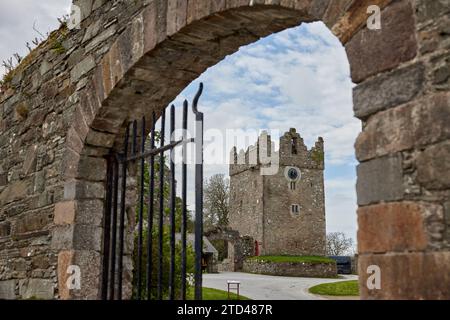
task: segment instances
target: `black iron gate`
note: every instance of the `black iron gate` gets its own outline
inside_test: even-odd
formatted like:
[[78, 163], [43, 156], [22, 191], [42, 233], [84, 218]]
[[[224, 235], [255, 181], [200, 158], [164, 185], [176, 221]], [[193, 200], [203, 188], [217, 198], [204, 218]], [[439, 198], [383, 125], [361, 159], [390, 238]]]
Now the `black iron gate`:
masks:
[[[153, 112], [150, 123], [150, 130], [146, 129], [146, 117], [128, 124], [122, 151], [108, 155], [106, 202], [105, 209], [103, 249], [102, 300], [121, 300], [123, 296], [124, 256], [126, 233], [126, 214], [127, 176], [131, 167], [136, 168], [138, 199], [136, 207], [137, 215], [137, 239], [135, 268], [133, 280], [133, 299], [186, 299], [187, 289], [192, 283], [188, 283], [187, 256], [187, 223], [188, 219], [187, 202], [187, 144], [195, 143], [195, 235], [194, 248], [195, 256], [193, 278], [195, 300], [201, 300], [202, 294], [203, 202], [203, 114], [196, 109], [203, 90], [203, 84], [201, 84], [192, 104], [192, 111], [195, 116], [195, 137], [188, 139], [187, 133], [188, 125], [188, 101], [183, 101], [182, 136], [179, 140], [174, 139], [175, 125], [175, 106], [170, 106], [170, 142], [165, 144], [165, 134], [166, 110], [160, 115], [161, 127], [159, 132], [155, 129], [156, 117]], [[177, 147], [182, 147], [181, 178], [181, 216], [180, 237], [176, 240], [176, 225], [175, 212], [176, 208], [175, 151]], [[180, 274], [176, 274], [176, 245], [181, 242], [181, 250], [178, 254], [181, 265]], [[169, 226], [168, 238], [170, 251], [164, 250], [164, 224]], [[164, 182], [169, 181], [169, 203], [165, 209]], [[165, 177], [165, 152], [170, 153], [168, 176]], [[167, 253], [170, 257], [169, 268], [165, 271], [163, 258]], [[180, 289], [175, 294], [175, 284], [177, 278], [180, 282]], [[145, 253], [146, 262], [142, 261]], [[164, 215], [168, 209], [168, 217]], [[156, 268], [157, 274], [152, 274]], [[157, 252], [153, 252], [155, 245]], [[144, 222], [145, 211], [147, 216]], [[157, 177], [156, 170], [160, 173]]]

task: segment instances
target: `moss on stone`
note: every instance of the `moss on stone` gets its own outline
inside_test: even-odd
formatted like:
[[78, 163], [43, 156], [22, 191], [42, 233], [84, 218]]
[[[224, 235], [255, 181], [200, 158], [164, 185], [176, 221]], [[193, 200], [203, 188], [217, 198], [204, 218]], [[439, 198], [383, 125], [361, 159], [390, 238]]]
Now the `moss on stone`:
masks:
[[26, 103], [23, 102], [23, 103], [18, 104], [15, 109], [17, 114], [23, 119], [25, 119], [27, 118], [29, 113], [29, 109]]
[[69, 31], [66, 24], [61, 24], [60, 28], [52, 32], [48, 37], [48, 38], [41, 43], [35, 48], [26, 56], [24, 57], [16, 67], [4, 75], [2, 80], [0, 82], [0, 86], [7, 88], [9, 87], [12, 81], [15, 76], [23, 71], [30, 65], [33, 63], [39, 54], [48, 50], [51, 50], [56, 53], [61, 54], [66, 52], [65, 48], [62, 44], [63, 40], [67, 37]]
[[323, 151], [314, 149], [312, 152], [312, 158], [315, 162], [319, 164], [324, 162], [324, 153]]

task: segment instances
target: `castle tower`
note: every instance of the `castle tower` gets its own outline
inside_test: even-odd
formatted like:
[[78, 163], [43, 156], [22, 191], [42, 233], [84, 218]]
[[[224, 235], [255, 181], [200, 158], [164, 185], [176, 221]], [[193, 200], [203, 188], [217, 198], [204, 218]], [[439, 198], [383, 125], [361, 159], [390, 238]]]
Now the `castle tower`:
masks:
[[229, 219], [231, 228], [239, 231], [242, 236], [249, 235], [257, 241], [259, 255], [325, 255], [325, 223], [324, 178], [324, 157], [323, 140], [320, 136], [314, 147], [308, 150], [302, 138], [295, 129], [291, 129], [280, 138], [280, 146], [279, 151], [275, 152], [273, 143], [267, 133], [263, 132], [254, 146], [249, 147], [246, 153], [242, 150], [238, 153], [235, 147], [231, 152], [230, 167], [230, 210]]

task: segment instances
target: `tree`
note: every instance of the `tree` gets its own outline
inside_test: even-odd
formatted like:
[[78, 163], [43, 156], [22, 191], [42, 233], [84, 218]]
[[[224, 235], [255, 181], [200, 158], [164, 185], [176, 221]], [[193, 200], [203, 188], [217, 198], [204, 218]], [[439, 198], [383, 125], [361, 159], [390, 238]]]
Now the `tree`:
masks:
[[352, 253], [353, 245], [353, 238], [347, 238], [343, 232], [329, 232], [326, 237], [326, 245], [327, 255], [332, 256], [339, 256], [348, 254]]
[[205, 228], [224, 227], [228, 225], [229, 203], [229, 179], [226, 178], [224, 174], [216, 174], [211, 177], [205, 182], [204, 191], [204, 220]]

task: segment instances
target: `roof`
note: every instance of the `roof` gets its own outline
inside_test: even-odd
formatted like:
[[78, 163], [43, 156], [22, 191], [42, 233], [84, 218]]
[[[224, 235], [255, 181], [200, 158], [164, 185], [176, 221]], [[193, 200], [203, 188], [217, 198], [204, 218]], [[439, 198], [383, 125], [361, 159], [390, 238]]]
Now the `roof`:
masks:
[[[217, 250], [208, 239], [204, 236], [203, 237], [203, 252], [208, 253], [218, 254], [218, 252]], [[195, 235], [191, 233], [188, 233], [187, 236], [187, 243], [194, 247], [195, 243]], [[181, 241], [181, 235], [180, 233], [176, 233], [175, 237], [176, 241]]]

